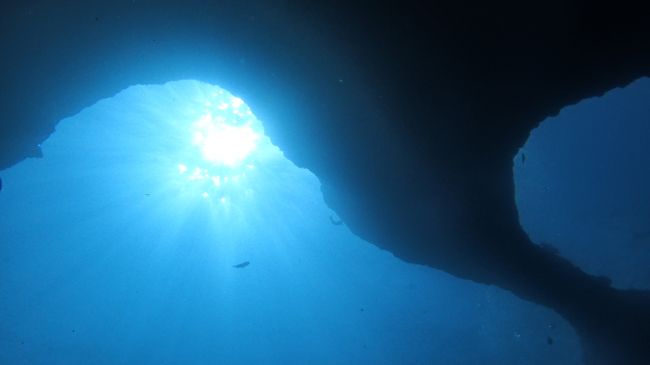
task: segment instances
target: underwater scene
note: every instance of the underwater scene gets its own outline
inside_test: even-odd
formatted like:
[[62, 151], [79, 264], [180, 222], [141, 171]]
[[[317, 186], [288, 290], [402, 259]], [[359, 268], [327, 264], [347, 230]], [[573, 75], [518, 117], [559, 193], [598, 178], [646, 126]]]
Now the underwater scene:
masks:
[[[403, 261], [354, 235], [335, 211], [324, 204], [319, 177], [290, 161], [265, 133], [263, 121], [256, 119], [254, 106], [218, 86], [194, 80], [184, 80], [155, 85], [134, 85], [59, 122], [54, 133], [42, 144], [43, 158], [29, 158], [1, 172], [0, 202], [0, 364], [581, 364], [580, 340], [571, 325], [550, 309], [521, 299], [503, 289], [460, 279], [436, 269]], [[513, 159], [517, 202], [523, 227], [535, 242], [559, 253], [592, 274], [609, 277], [616, 288], [650, 289], [650, 106], [650, 80], [644, 78], [627, 87], [564, 109], [559, 115], [543, 122]], [[593, 134], [578, 134], [587, 122]]]

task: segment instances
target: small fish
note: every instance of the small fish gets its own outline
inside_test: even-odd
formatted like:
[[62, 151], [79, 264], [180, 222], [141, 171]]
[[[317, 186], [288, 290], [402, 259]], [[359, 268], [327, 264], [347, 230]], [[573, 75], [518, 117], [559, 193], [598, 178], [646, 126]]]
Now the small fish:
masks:
[[340, 219], [336, 218], [332, 215], [330, 215], [329, 218], [330, 222], [334, 225], [342, 225], [343, 223], [344, 222]]
[[525, 164], [526, 160], [526, 154], [522, 152], [521, 157], [521, 163], [522, 165]]
[[0, 192], [2, 189], [2, 180], [0, 177]]
[[547, 338], [547, 343], [548, 345], [552, 345], [554, 342], [553, 338], [549, 336]]
[[249, 261], [245, 261], [238, 264], [234, 265], [233, 264], [233, 268], [243, 268], [251, 264], [250, 263]]

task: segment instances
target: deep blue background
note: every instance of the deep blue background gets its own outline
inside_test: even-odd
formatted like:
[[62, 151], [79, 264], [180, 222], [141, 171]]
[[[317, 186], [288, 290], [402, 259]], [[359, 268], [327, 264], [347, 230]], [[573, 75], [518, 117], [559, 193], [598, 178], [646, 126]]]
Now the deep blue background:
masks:
[[[534, 242], [549, 244], [559, 249], [561, 255], [567, 257], [589, 273], [610, 277], [614, 285], [621, 288], [650, 288], [650, 79], [643, 78], [622, 89], [615, 89], [601, 97], [585, 100], [576, 105], [564, 108], [558, 116], [548, 119], [532, 132], [528, 141], [515, 159], [516, 197], [522, 223]], [[527, 158], [522, 162], [522, 152]]]

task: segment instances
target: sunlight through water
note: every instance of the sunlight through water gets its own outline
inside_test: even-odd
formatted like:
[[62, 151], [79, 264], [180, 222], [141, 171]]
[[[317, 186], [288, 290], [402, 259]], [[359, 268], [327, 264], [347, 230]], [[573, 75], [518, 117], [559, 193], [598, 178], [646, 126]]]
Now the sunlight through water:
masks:
[[[61, 121], [42, 146], [43, 158], [29, 158], [0, 173], [4, 184], [0, 197], [0, 309], [0, 364], [375, 364], [380, 365], [430, 363], [474, 364], [479, 362], [513, 364], [550, 348], [545, 341], [547, 324], [554, 323], [554, 356], [532, 365], [570, 363], [556, 360], [574, 357], [577, 339], [553, 312], [543, 311], [497, 289], [455, 279], [432, 269], [407, 263], [355, 236], [325, 203], [318, 177], [290, 161], [265, 133], [262, 123], [240, 97], [219, 87], [190, 79], [157, 85], [134, 85]], [[505, 362], [499, 348], [517, 346]]]
[[114, 98], [102, 100], [74, 117], [63, 120], [57, 127], [57, 131], [43, 145], [43, 151], [50, 161], [75, 161], [58, 168], [60, 172], [69, 176], [82, 176], [90, 181], [106, 175], [105, 184], [86, 185], [101, 190], [95, 194], [140, 203], [141, 197], [150, 198], [171, 212], [187, 212], [200, 208], [202, 201], [216, 225], [232, 223], [243, 228], [246, 220], [249, 224], [268, 214], [264, 209], [287, 203], [273, 201], [278, 197], [272, 191], [276, 186], [274, 176], [295, 176], [296, 168], [270, 140], [264, 133], [262, 124], [243, 100], [218, 86], [191, 80], [171, 82], [163, 85], [137, 85], [124, 90]]

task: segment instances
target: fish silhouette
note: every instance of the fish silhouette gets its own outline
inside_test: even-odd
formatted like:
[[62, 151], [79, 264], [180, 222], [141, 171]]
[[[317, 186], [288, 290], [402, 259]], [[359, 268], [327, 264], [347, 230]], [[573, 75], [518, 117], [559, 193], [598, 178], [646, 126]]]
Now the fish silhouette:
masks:
[[233, 268], [243, 268], [249, 265], [250, 263], [249, 261], [245, 261], [238, 264], [234, 265], [233, 264]]

